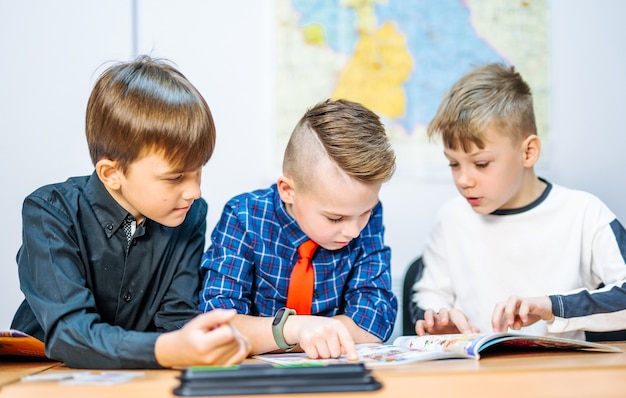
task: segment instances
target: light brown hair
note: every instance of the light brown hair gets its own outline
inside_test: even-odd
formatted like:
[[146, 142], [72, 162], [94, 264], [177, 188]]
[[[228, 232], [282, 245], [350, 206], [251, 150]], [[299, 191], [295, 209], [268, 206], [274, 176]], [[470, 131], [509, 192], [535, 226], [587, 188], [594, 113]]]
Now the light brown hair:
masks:
[[307, 187], [314, 179], [314, 173], [319, 156], [327, 156], [350, 177], [363, 183], [381, 183], [390, 179], [395, 171], [395, 155], [379, 117], [375, 113], [358, 103], [345, 100], [334, 100], [328, 99], [307, 110], [294, 129], [285, 150], [283, 165], [283, 173], [290, 176], [300, 187]]
[[199, 91], [176, 69], [164, 60], [153, 59], [147, 56], [141, 56], [132, 62], [116, 64], [103, 72], [98, 79], [89, 98], [86, 115], [86, 135], [91, 158], [94, 165], [101, 159], [106, 158], [117, 162], [121, 169], [125, 172], [130, 164], [143, 156], [154, 153], [160, 154], [176, 170], [180, 171], [197, 169], [208, 162], [214, 150], [216, 133], [211, 111]]
[[437, 135], [441, 135], [445, 147], [456, 150], [460, 147], [467, 152], [473, 144], [482, 150], [485, 145], [483, 138], [485, 130], [488, 126], [496, 128], [499, 133], [507, 135], [514, 141], [520, 140], [537, 133], [531, 89], [512, 65], [508, 67], [499, 63], [492, 63], [474, 69], [459, 79], [445, 95], [427, 129], [428, 138], [432, 139]]

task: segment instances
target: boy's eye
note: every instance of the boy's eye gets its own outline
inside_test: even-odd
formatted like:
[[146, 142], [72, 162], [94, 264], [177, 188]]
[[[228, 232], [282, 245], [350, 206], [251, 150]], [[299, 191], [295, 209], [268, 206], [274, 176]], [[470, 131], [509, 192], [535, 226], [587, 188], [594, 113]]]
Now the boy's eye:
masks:
[[340, 222], [343, 218], [344, 217], [334, 218], [327, 217], [328, 220], [332, 223], [336, 223]]
[[477, 164], [476, 162], [476, 167], [481, 168], [485, 168], [491, 163], [489, 162], [478, 162]]
[[169, 178], [166, 180], [173, 182], [177, 182], [181, 180], [182, 180], [183, 176], [182, 174], [175, 177]]
[[449, 167], [453, 168], [458, 167], [458, 163], [452, 162], [450, 162], [449, 165]]

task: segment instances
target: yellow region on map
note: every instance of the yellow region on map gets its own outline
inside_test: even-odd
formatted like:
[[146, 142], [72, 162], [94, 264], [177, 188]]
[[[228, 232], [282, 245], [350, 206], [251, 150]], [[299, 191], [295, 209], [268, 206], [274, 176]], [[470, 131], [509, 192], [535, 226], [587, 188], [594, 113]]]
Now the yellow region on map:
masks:
[[353, 55], [339, 76], [332, 98], [346, 98], [361, 103], [379, 114], [392, 118], [399, 117], [404, 114], [406, 103], [406, 96], [402, 85], [409, 76], [413, 67], [413, 60], [407, 47], [404, 36], [400, 33], [393, 22], [385, 22], [380, 28], [372, 31], [361, 31], [358, 43]]
[[307, 26], [302, 29], [304, 39], [307, 44], [317, 45], [321, 46], [325, 43], [324, 36], [323, 27], [318, 24], [312, 24]]

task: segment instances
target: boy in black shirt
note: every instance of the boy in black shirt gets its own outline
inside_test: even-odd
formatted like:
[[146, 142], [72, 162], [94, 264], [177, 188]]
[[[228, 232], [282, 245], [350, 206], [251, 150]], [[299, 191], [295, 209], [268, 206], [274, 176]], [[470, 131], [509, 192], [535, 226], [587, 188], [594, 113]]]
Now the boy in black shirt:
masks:
[[26, 198], [23, 207], [23, 243], [17, 256], [20, 285], [25, 297], [10, 326], [42, 339], [48, 356], [71, 367], [98, 368], [146, 368], [235, 363], [244, 359], [249, 351], [249, 344], [230, 323], [236, 312], [223, 310], [202, 314], [198, 311], [199, 266], [205, 242], [207, 204], [200, 196], [201, 170], [214, 152], [215, 130], [210, 109], [197, 89], [178, 71], [167, 63], [143, 56], [132, 62], [112, 66], [99, 77], [89, 99], [86, 116], [86, 136], [95, 170], [91, 176], [73, 177], [65, 182], [42, 187]]

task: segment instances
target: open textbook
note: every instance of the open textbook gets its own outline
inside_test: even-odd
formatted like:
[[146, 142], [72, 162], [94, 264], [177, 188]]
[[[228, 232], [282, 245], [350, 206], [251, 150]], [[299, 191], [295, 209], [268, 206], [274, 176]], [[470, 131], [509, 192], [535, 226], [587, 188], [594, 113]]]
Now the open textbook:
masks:
[[10, 329], [4, 331], [0, 330], [0, 360], [5, 356], [12, 356], [33, 357], [46, 358], [44, 347], [44, 343], [36, 338], [20, 331]]
[[[528, 335], [517, 333], [484, 333], [482, 334], [459, 334], [414, 336], [401, 336], [396, 338], [392, 344], [357, 344], [357, 349], [359, 361], [370, 367], [397, 365], [408, 363], [443, 359], [460, 358], [480, 359], [482, 355], [561, 350], [575, 351], [622, 352], [621, 350], [613, 346], [579, 340], [551, 337]], [[347, 362], [347, 358], [343, 357], [332, 359], [310, 359], [303, 353], [285, 353], [283, 354], [267, 354], [254, 356], [255, 358], [281, 365]]]

